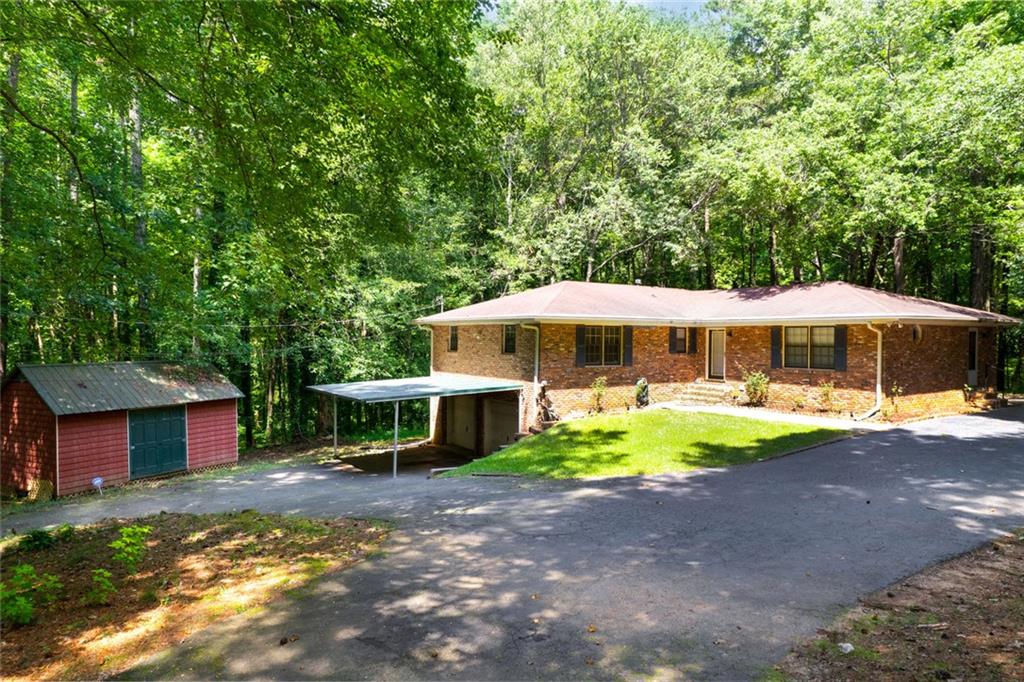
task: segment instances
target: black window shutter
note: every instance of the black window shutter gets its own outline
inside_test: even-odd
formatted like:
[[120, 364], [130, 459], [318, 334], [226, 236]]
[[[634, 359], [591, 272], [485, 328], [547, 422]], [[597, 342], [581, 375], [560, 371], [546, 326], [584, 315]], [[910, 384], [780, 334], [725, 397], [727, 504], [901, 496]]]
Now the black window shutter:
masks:
[[771, 327], [771, 368], [781, 368], [782, 364], [782, 327]]
[[674, 354], [678, 352], [677, 348], [676, 335], [676, 327], [668, 327], [669, 337], [669, 353]]
[[633, 326], [622, 326], [623, 346], [623, 366], [633, 366]]
[[698, 328], [689, 328], [688, 333], [688, 353], [697, 353], [697, 342]]
[[847, 371], [847, 326], [836, 326], [834, 333], [834, 368], [838, 371]]
[[576, 325], [576, 366], [581, 367], [585, 366], [586, 357], [585, 340], [585, 325]]

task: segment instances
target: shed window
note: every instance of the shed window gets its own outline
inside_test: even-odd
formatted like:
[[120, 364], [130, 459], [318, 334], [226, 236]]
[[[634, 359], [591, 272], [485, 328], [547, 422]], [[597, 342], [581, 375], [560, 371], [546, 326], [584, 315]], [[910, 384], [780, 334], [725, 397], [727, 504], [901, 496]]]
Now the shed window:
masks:
[[784, 331], [784, 366], [789, 368], [835, 369], [835, 327], [828, 327], [786, 327]]
[[508, 354], [514, 354], [516, 351], [517, 327], [516, 325], [504, 325], [503, 330], [502, 352]]
[[622, 328], [617, 326], [585, 326], [585, 361], [587, 366], [616, 366], [622, 364]]
[[458, 327], [454, 326], [450, 326], [449, 331], [448, 348], [449, 352], [456, 352], [458, 349]]

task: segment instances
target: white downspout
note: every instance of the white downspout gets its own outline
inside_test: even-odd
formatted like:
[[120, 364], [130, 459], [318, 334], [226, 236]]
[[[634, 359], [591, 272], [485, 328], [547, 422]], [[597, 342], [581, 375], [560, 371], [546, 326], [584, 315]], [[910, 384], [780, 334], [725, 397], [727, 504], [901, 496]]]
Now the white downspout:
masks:
[[539, 361], [540, 339], [540, 329], [538, 325], [522, 324], [521, 327], [535, 332], [534, 364], [533, 387], [533, 415], [534, 421], [537, 421], [539, 410]]
[[875, 333], [877, 338], [876, 355], [876, 391], [875, 402], [873, 406], [870, 410], [859, 416], [854, 418], [858, 421], [868, 419], [876, 414], [881, 410], [883, 401], [882, 376], [882, 353], [883, 349], [882, 334], [882, 330], [875, 327], [872, 323], [868, 323], [867, 328]]

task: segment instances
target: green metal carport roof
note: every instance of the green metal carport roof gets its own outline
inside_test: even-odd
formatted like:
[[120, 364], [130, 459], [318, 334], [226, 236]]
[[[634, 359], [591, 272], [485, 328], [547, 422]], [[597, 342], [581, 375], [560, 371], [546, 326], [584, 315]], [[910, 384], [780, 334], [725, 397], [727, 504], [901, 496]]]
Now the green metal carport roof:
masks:
[[394, 410], [393, 477], [397, 477], [397, 463], [399, 420], [399, 405], [401, 401], [427, 398], [521, 390], [525, 384], [521, 382], [468, 375], [446, 373], [428, 376], [307, 386], [309, 390], [331, 396], [333, 401], [334, 417], [334, 451], [337, 452], [337, 398], [366, 403], [393, 402]]

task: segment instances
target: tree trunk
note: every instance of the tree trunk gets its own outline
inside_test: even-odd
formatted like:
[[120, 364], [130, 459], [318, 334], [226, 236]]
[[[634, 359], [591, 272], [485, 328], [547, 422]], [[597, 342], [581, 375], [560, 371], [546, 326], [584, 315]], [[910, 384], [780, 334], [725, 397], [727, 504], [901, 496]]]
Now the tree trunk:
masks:
[[978, 224], [972, 227], [971, 236], [971, 307], [989, 311], [991, 307], [992, 273], [992, 239], [989, 229], [984, 224]]
[[[78, 110], [78, 75], [77, 70], [71, 73], [69, 93], [70, 125], [70, 136], [73, 138], [77, 133], [79, 113]], [[70, 200], [73, 205], [77, 205], [79, 196], [78, 178], [76, 170], [72, 167], [69, 167], [67, 172], [69, 193]]]
[[777, 250], [777, 229], [773, 220], [769, 226], [768, 252], [769, 264], [770, 284], [774, 286], [778, 285], [779, 281]]
[[705, 271], [705, 278], [704, 285], [706, 289], [712, 289], [716, 288], [716, 279], [713, 261], [713, 254], [710, 219], [710, 206], [707, 200], [704, 204], [704, 249]]
[[[136, 86], [129, 108], [130, 179], [134, 192], [133, 202], [134, 214], [134, 241], [139, 253], [140, 259], [145, 251], [147, 243], [147, 223], [143, 195], [144, 187], [143, 162], [141, 149], [143, 129], [141, 106]], [[143, 266], [139, 274], [138, 287], [138, 314], [137, 329], [140, 351], [144, 353], [152, 350], [152, 334], [149, 328], [149, 291], [148, 274]]]
[[[0, 175], [0, 229], [0, 252], [8, 253], [6, 241], [14, 219], [13, 192], [13, 183], [11, 178], [12, 164], [11, 154], [3, 140], [11, 140], [13, 132], [14, 112], [13, 108], [9, 103], [4, 106], [3, 112], [4, 136], [0, 143]], [[9, 294], [9, 286], [4, 271], [0, 267], [0, 377], [6, 376], [8, 366], [9, 320], [8, 310]], [[19, 70], [21, 56], [19, 52], [13, 52], [7, 70], [7, 88], [13, 99], [17, 96]]]
[[241, 390], [243, 394], [243, 419], [246, 449], [252, 449], [254, 445], [254, 406], [252, 393], [253, 389], [253, 378], [251, 336], [249, 325], [249, 319], [246, 318], [241, 331], [241, 335], [246, 354], [242, 369], [242, 382]]
[[905, 262], [904, 258], [905, 240], [905, 234], [901, 232], [894, 237], [892, 255], [893, 253], [893, 289], [896, 294], [903, 294], [905, 291]]

